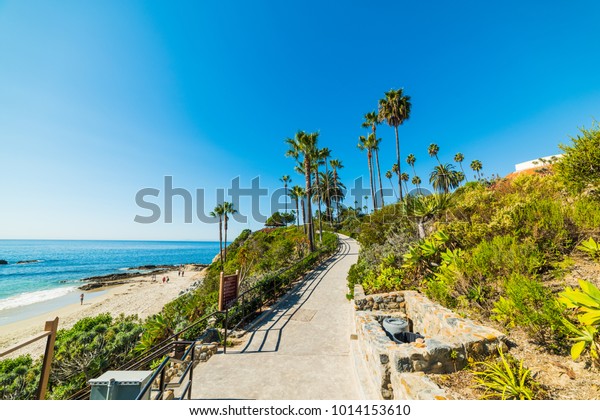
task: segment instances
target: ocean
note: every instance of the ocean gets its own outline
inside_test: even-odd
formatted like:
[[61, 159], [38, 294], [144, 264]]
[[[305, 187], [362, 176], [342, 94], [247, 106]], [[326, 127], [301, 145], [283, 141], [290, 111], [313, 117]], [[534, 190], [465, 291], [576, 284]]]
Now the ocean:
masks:
[[[0, 240], [0, 260], [6, 260], [9, 264], [0, 266], [0, 313], [9, 311], [13, 313], [21, 307], [47, 301], [57, 300], [61, 297], [73, 292], [82, 284], [81, 279], [88, 277], [125, 272], [129, 268], [147, 265], [171, 265], [191, 263], [209, 264], [219, 251], [219, 242], [128, 241], [70, 240]], [[33, 261], [19, 264], [18, 261]]]

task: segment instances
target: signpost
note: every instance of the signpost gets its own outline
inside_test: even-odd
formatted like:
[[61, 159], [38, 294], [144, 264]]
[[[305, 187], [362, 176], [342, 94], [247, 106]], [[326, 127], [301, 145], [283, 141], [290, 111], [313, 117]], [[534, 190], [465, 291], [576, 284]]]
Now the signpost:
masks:
[[219, 311], [223, 311], [229, 309], [238, 296], [239, 277], [239, 273], [237, 270], [235, 275], [225, 275], [221, 271], [220, 277], [219, 300]]
[[236, 274], [225, 276], [223, 272], [220, 273], [219, 303], [219, 311], [225, 312], [224, 341], [224, 353], [226, 353], [227, 343], [228, 315], [228, 311], [238, 297], [239, 285], [239, 271], [236, 270]]

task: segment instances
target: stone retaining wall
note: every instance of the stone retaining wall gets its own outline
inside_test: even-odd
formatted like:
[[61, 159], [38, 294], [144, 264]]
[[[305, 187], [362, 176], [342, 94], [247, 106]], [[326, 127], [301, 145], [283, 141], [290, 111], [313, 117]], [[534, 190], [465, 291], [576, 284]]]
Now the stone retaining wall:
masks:
[[[402, 291], [370, 295], [366, 296], [361, 285], [356, 285], [354, 290], [355, 302], [355, 321], [359, 345], [360, 357], [364, 358], [370, 374], [376, 376], [382, 398], [423, 399], [437, 399], [444, 398], [444, 392], [424, 374], [454, 373], [465, 366], [469, 357], [481, 357], [496, 352], [501, 345], [505, 350], [505, 336], [498, 331], [475, 323], [459, 316], [415, 291]], [[391, 340], [384, 331], [381, 322], [388, 317], [408, 318], [411, 331], [419, 333], [425, 337], [417, 342], [399, 344]]]

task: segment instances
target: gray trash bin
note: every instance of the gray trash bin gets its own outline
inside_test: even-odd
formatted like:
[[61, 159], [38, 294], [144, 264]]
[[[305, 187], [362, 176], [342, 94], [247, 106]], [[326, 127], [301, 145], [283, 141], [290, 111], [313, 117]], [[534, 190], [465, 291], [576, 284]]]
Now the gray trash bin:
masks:
[[383, 327], [385, 331], [393, 336], [402, 332], [409, 332], [409, 324], [407, 320], [402, 318], [385, 318], [383, 321]]
[[[107, 371], [98, 378], [90, 380], [91, 389], [90, 400], [134, 400], [148, 382], [154, 371]], [[150, 390], [141, 398], [145, 400], [150, 399]]]

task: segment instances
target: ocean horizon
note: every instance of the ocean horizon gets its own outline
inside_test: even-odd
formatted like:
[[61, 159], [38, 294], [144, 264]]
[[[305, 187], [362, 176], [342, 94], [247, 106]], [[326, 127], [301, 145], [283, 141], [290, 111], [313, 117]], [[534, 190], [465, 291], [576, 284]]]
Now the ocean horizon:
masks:
[[54, 301], [76, 291], [78, 287], [84, 284], [81, 280], [90, 277], [126, 272], [131, 268], [149, 265], [208, 264], [219, 251], [219, 242], [211, 241], [150, 241], [128, 240], [34, 240], [6, 239], [0, 241], [0, 260], [6, 260], [9, 264], [0, 264], [0, 322], [5, 314], [13, 316], [21, 308], [38, 303]]

